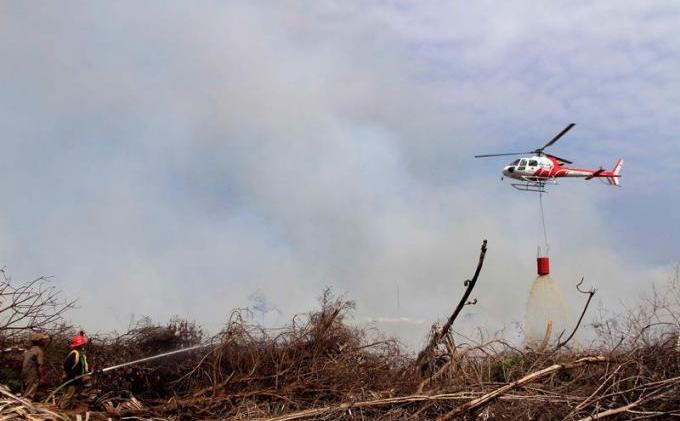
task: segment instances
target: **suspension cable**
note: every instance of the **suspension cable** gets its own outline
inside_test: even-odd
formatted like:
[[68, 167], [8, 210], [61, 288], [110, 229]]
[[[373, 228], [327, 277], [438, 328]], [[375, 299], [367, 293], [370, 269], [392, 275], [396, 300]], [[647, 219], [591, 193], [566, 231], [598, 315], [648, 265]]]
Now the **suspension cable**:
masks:
[[539, 205], [541, 218], [541, 222], [543, 231], [543, 236], [545, 248], [545, 255], [548, 256], [549, 254], [549, 249], [548, 238], [545, 220], [544, 209], [542, 199], [543, 192], [539, 192]]

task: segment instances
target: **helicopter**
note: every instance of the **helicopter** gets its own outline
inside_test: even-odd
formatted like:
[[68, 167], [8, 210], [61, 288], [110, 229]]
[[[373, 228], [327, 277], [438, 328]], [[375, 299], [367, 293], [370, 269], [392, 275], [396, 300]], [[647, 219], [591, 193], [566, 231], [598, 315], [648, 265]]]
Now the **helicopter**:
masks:
[[501, 180], [505, 177], [520, 181], [520, 183], [510, 183], [516, 190], [545, 193], [547, 183], [557, 184], [557, 179], [567, 177], [572, 178], [576, 177], [588, 180], [599, 178], [614, 186], [620, 186], [621, 169], [624, 161], [620, 158], [610, 172], [601, 167], [597, 170], [566, 167], [566, 164], [572, 164], [573, 162], [545, 152], [543, 151], [552, 145], [576, 125], [572, 122], [543, 146], [532, 151], [524, 152], [475, 155], [475, 158], [481, 158], [516, 155], [525, 155], [505, 166], [502, 171], [503, 176]]

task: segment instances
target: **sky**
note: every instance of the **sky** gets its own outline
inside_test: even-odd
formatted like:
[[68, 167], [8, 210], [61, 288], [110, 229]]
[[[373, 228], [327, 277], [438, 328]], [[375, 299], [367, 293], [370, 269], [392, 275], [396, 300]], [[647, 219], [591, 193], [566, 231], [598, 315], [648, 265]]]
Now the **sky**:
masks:
[[355, 321], [372, 323], [411, 344], [421, 343], [431, 323], [448, 315], [463, 291], [463, 281], [473, 274], [482, 239], [489, 240], [487, 260], [474, 295], [479, 303], [466, 309], [460, 328], [498, 329], [523, 321], [528, 292], [535, 275], [536, 248], [542, 237], [536, 195], [513, 190], [499, 175], [508, 158], [474, 160], [475, 154], [535, 149], [572, 121], [577, 125], [551, 149], [580, 167], [611, 168], [618, 158], [625, 158], [620, 189], [597, 182], [569, 180], [551, 188], [544, 201], [553, 275], [575, 312], [583, 299], [572, 287], [581, 277], [598, 290], [598, 305], [615, 311], [634, 304], [655, 284], [662, 284], [680, 257], [678, 210], [680, 206], [679, 138], [680, 94], [680, 3], [673, 1], [530, 2], [390, 1], [199, 1], [36, 2], [0, 1], [0, 192], [0, 262], [16, 280], [52, 274], [52, 284], [80, 303], [68, 318], [89, 331], [125, 330], [132, 319], [148, 316], [160, 322], [176, 315], [218, 330], [231, 310], [266, 301], [273, 310], [260, 316], [270, 326], [282, 325], [294, 314], [313, 309], [325, 286], [356, 302]]

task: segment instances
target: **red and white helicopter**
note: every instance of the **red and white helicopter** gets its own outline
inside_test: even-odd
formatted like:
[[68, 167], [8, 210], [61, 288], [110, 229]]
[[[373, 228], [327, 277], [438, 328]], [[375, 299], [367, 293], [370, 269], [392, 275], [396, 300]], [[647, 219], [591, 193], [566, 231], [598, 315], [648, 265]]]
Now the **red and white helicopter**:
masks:
[[611, 185], [620, 186], [619, 181], [623, 160], [618, 160], [611, 172], [601, 168], [597, 170], [574, 168], [569, 168], [564, 164], [572, 164], [571, 161], [543, 152], [546, 148], [552, 145], [576, 124], [571, 123], [543, 146], [533, 151], [526, 152], [476, 155], [475, 158], [533, 154], [516, 160], [504, 167], [502, 171], [504, 177], [508, 177], [523, 182], [510, 184], [516, 189], [526, 191], [545, 192], [546, 183], [558, 184], [555, 179], [565, 177], [579, 177], [589, 180], [596, 178], [603, 179]]

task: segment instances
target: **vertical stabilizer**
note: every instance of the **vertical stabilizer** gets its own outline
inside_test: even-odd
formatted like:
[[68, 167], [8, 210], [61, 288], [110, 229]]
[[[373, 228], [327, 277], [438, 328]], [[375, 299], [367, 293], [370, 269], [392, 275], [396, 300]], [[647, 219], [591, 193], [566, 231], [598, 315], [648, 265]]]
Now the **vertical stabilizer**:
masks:
[[623, 159], [619, 159], [618, 161], [611, 172], [611, 176], [609, 176], [606, 178], [610, 185], [620, 186], [620, 174], [623, 163]]

